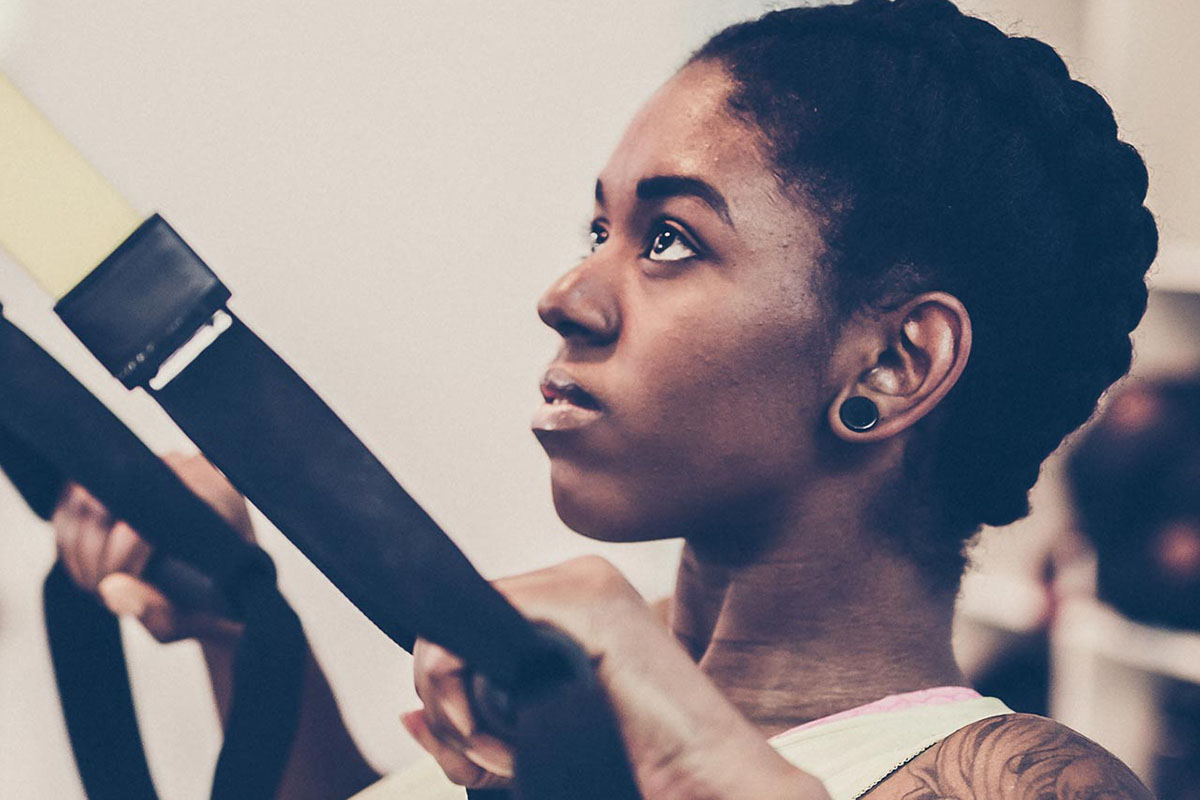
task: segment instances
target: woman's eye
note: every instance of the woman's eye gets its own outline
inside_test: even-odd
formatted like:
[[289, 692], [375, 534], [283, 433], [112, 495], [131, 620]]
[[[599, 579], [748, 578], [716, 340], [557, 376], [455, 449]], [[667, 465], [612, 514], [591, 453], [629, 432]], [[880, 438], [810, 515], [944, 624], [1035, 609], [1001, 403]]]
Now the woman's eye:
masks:
[[609, 233], [599, 222], [592, 222], [590, 229], [589, 238], [591, 251], [593, 252], [608, 239]]
[[646, 258], [653, 261], [679, 261], [694, 257], [699, 254], [679, 230], [666, 224], [660, 224], [655, 230]]

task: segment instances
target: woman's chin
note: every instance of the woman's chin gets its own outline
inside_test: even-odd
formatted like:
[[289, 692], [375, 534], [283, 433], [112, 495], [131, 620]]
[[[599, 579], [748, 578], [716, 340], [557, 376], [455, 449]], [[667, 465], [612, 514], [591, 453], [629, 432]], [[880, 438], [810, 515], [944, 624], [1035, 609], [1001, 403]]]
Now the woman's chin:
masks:
[[557, 514], [567, 527], [579, 534], [594, 540], [608, 542], [636, 542], [672, 538], [668, 527], [648, 521], [648, 515], [634, 508], [630, 502], [628, 494], [612, 487], [606, 487], [601, 479], [578, 482], [560, 479], [557, 472], [552, 480], [552, 497]]

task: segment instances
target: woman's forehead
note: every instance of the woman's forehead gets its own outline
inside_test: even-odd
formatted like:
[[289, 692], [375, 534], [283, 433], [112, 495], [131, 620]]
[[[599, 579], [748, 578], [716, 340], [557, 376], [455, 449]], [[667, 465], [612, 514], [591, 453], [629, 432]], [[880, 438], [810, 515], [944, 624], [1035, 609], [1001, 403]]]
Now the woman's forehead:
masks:
[[761, 157], [754, 128], [729, 114], [727, 101], [734, 84], [725, 69], [716, 62], [690, 63], [663, 85], [642, 107], [631, 122], [600, 176], [607, 196], [632, 195], [639, 180], [658, 175], [688, 175], [736, 191], [730, 183], [744, 182], [749, 178], [771, 179], [771, 174]]

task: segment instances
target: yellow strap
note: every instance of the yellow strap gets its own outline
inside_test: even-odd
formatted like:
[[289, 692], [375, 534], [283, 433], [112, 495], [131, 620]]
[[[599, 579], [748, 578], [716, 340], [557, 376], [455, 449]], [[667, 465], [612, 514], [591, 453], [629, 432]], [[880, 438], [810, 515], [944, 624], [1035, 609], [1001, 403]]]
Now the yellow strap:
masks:
[[56, 299], [61, 298], [117, 247], [143, 221], [139, 215], [17, 89], [7, 77], [0, 73], [0, 245]]

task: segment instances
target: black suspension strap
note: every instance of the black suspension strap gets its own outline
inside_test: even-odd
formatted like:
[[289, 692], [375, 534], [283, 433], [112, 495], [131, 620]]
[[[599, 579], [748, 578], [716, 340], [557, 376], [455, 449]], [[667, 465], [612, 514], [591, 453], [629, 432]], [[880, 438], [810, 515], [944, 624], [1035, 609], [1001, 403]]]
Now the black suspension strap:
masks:
[[[141, 741], [117, 619], [71, 579], [60, 560], [55, 562], [43, 585], [43, 606], [52, 663], [72, 752], [87, 796], [93, 800], [157, 800]], [[0, 426], [0, 467], [37, 516], [50, 519], [65, 482], [60, 472], [6, 427]]]
[[516, 748], [516, 787], [521, 800], [638, 798], [613, 714], [580, 646], [568, 637], [531, 624], [479, 575], [461, 552], [340, 419], [285, 362], [224, 307], [229, 291], [162, 219], [154, 215], [58, 304], [55, 310], [78, 337], [128, 387], [144, 386], [208, 458], [384, 633], [408, 650], [418, 634], [458, 654], [494, 688], [484, 706], [511, 706], [510, 725]]
[[479, 575], [450, 540], [315, 393], [278, 356], [237, 319], [173, 381], [153, 395], [201, 450], [371, 619], [408, 651], [416, 634], [447, 647], [513, 697], [519, 710], [508, 726], [517, 744], [517, 776], [527, 800], [637, 797], [612, 716], [587, 660], [574, 642], [531, 625]]
[[55, 563], [43, 586], [45, 620], [56, 682], [74, 759], [89, 800], [157, 800], [134, 709], [118, 621], [90, 595], [75, 584], [60, 561]]
[[[233, 700], [213, 783], [213, 798], [273, 798], [288, 757], [296, 723], [306, 659], [306, 643], [298, 619], [276, 589], [274, 567], [266, 554], [243, 539], [56, 361], [8, 321], [0, 317], [0, 458], [6, 471], [37, 513], [48, 517], [65, 479], [81, 484], [155, 546], [156, 552], [144, 575], [186, 606], [215, 610], [222, 605], [246, 625], [235, 659]], [[46, 580], [47, 623], [55, 669], [75, 758], [90, 799], [155, 798], [140, 741], [116, 622], [89, 597], [77, 590], [59, 564]]]

